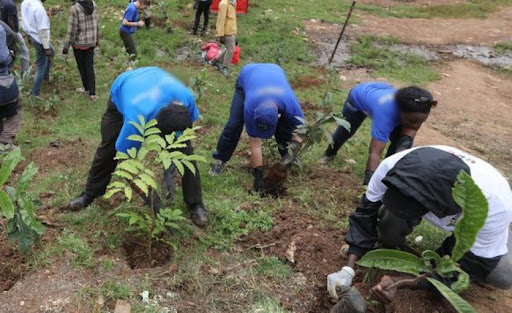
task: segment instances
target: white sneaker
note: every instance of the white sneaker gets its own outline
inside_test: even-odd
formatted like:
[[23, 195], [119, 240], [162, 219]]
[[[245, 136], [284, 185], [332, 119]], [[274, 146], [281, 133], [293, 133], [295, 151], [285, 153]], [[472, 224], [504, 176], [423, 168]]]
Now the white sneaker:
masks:
[[318, 164], [325, 165], [332, 161], [335, 157], [335, 155], [331, 156], [326, 156], [326, 155], [324, 156], [318, 160]]

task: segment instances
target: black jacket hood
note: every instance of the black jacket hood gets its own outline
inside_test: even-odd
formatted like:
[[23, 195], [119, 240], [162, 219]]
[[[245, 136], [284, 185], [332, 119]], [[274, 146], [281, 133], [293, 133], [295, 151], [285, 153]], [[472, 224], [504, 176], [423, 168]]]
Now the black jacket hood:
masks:
[[77, 0], [76, 3], [78, 3], [82, 8], [86, 15], [91, 15], [94, 11], [94, 4], [92, 0]]

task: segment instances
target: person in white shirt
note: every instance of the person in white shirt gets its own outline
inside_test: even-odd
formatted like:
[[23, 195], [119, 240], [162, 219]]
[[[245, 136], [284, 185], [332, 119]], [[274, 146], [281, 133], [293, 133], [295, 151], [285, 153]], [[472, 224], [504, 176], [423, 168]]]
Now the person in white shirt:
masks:
[[50, 21], [43, 5], [44, 0], [24, 0], [21, 5], [22, 27], [29, 38], [36, 51], [36, 70], [31, 95], [42, 98], [40, 92], [42, 80], [49, 81], [49, 73], [54, 53], [54, 49], [50, 43]]
[[[382, 161], [370, 181], [366, 192], [356, 210], [349, 216], [349, 228], [345, 241], [349, 244], [347, 265], [338, 272], [328, 275], [327, 284], [330, 295], [337, 300], [336, 286], [351, 286], [356, 262], [366, 253], [378, 245], [387, 248], [397, 248], [404, 247], [406, 237], [423, 218], [437, 227], [453, 233], [456, 221], [460, 218], [461, 210], [452, 197], [452, 188], [461, 170], [467, 172], [482, 191], [488, 202], [488, 216], [472, 247], [458, 262], [463, 270], [469, 274], [471, 281], [478, 281], [503, 289], [512, 288], [512, 236], [509, 228], [512, 221], [512, 192], [506, 178], [487, 162], [458, 149], [446, 146], [428, 146], [409, 149], [391, 156]], [[373, 287], [371, 291], [373, 298], [385, 303], [391, 302], [396, 294], [396, 288], [387, 289], [398, 277], [384, 276], [379, 284]], [[441, 255], [450, 255], [456, 241], [453, 235], [445, 239], [437, 252]], [[419, 289], [430, 289], [433, 285], [424, 280], [409, 284], [404, 288]], [[441, 280], [447, 285], [451, 282]]]

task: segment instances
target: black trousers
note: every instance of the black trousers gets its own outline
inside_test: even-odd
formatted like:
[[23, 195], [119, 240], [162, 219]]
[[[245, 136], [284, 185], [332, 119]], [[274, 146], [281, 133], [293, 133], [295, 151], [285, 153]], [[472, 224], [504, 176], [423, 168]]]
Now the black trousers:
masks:
[[212, 1], [210, 0], [206, 0], [208, 1], [199, 1], [198, 4], [196, 11], [195, 20], [194, 24], [193, 31], [197, 31], [199, 26], [200, 20], [201, 15], [204, 15], [203, 28], [203, 30], [207, 30], [209, 19], [209, 14], [210, 8]]
[[[104, 194], [118, 162], [114, 158], [116, 153], [115, 144], [123, 124], [123, 117], [116, 107], [109, 99], [107, 109], [102, 118], [101, 125], [101, 131], [102, 139], [96, 151], [88, 176], [85, 192], [88, 196], [98, 197]], [[184, 202], [189, 206], [202, 202], [202, 195], [200, 175], [196, 162], [193, 162], [197, 172], [194, 174], [186, 167], [182, 182], [183, 194]], [[179, 150], [188, 155], [193, 154], [193, 149], [191, 143], [187, 142], [187, 147]]]
[[86, 50], [76, 49], [73, 50], [78, 69], [80, 73], [81, 78], [83, 87], [85, 91], [89, 92], [89, 95], [95, 95], [95, 83], [94, 60], [94, 46]]
[[126, 33], [121, 30], [120, 31], [120, 36], [122, 40], [125, 47], [127, 53], [133, 58], [137, 55], [137, 49], [135, 43], [131, 34]]

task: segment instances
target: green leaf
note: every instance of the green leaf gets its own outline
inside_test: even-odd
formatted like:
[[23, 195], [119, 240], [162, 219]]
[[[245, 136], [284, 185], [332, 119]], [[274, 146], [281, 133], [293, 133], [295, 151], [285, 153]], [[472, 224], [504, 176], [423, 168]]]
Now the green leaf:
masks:
[[28, 187], [33, 178], [36, 174], [38, 170], [37, 166], [32, 162], [24, 169], [24, 170], [18, 181], [17, 192], [18, 193], [24, 193]]
[[23, 220], [23, 219], [19, 213], [15, 213], [14, 218], [8, 221], [8, 238], [10, 242], [14, 241], [18, 241], [18, 245], [21, 251], [26, 254], [30, 253], [30, 248], [34, 243], [37, 238], [37, 233], [28, 226]]
[[469, 304], [461, 297], [449, 288], [439, 281], [432, 278], [427, 278], [449, 302], [450, 302], [457, 312], [462, 313], [477, 313], [477, 311], [470, 306], [472, 305]]
[[127, 201], [131, 201], [133, 192], [131, 187], [130, 186], [127, 186], [124, 188], [124, 192], [127, 199]]
[[155, 189], [158, 189], [158, 185], [152, 176], [149, 175], [145, 173], [142, 173], [140, 176], [141, 179], [148, 185]]
[[133, 147], [129, 149], [128, 148], [127, 152], [129, 156], [129, 157], [133, 159], [137, 157], [137, 149], [134, 147]]
[[194, 165], [191, 162], [184, 160], [183, 159], [182, 164], [184, 164], [195, 176], [196, 172], [196, 169]]
[[474, 182], [470, 175], [462, 170], [457, 177], [457, 181], [452, 191], [452, 195], [455, 201], [462, 209], [462, 214], [455, 227], [454, 233], [456, 240], [454, 248], [452, 252], [451, 259], [456, 263], [472, 247], [476, 239], [477, 234], [484, 225], [488, 212], [488, 203], [480, 188]]
[[442, 258], [437, 265], [435, 269], [435, 272], [439, 274], [441, 277], [446, 278], [452, 278], [459, 270], [459, 269], [452, 259], [448, 258]]
[[125, 153], [121, 152], [117, 152], [115, 158], [114, 156], [114, 160], [122, 160], [129, 159], [129, 155]]
[[148, 129], [154, 127], [158, 124], [156, 119], [152, 119], [146, 123], [146, 129]]
[[111, 188], [124, 188], [126, 185], [124, 183], [117, 181], [113, 181], [115, 182], [111, 182], [108, 187]]
[[137, 179], [133, 180], [133, 183], [147, 196], [149, 192], [148, 187], [146, 183], [140, 179]]
[[132, 180], [133, 177], [132, 174], [129, 173], [125, 171], [119, 169], [114, 172], [114, 175], [130, 180]]
[[0, 208], [2, 213], [5, 218], [9, 220], [13, 218], [14, 216], [14, 206], [11, 200], [7, 194], [4, 190], [0, 190]]
[[15, 149], [10, 152], [3, 158], [0, 170], [0, 186], [4, 185], [7, 180], [8, 179], [12, 172], [20, 161], [23, 160], [20, 149]]
[[143, 146], [143, 147], [140, 148], [137, 154], [137, 158], [139, 161], [143, 161], [148, 153], [149, 153], [149, 150]]
[[184, 157], [185, 160], [190, 161], [203, 162], [207, 162], [205, 158], [203, 156], [197, 155], [188, 155]]
[[418, 276], [423, 272], [428, 272], [429, 268], [425, 266], [421, 258], [409, 253], [401, 251], [389, 249], [380, 249], [367, 252], [357, 263], [358, 265], [368, 267], [375, 267], [386, 270], [391, 270], [399, 272], [406, 273]]
[[452, 283], [450, 287], [455, 293], [459, 294], [464, 291], [468, 289], [470, 285], [470, 278], [468, 274], [461, 269], [459, 269], [459, 275], [456, 281]]
[[139, 173], [139, 169], [137, 167], [133, 162], [128, 162], [132, 160], [127, 160], [118, 164], [117, 168], [123, 170], [124, 170], [136, 175]]
[[137, 123], [133, 121], [129, 121], [129, 125], [130, 124], [136, 128], [140, 135], [144, 134], [144, 128], [140, 125]]
[[115, 194], [121, 191], [121, 189], [117, 188], [112, 188], [107, 191], [103, 197], [105, 199], [109, 199]]
[[146, 125], [145, 120], [143, 116], [139, 114], [138, 117], [139, 122], [140, 126], [144, 129], [146, 128]]
[[161, 130], [155, 127], [153, 127], [148, 129], [144, 132], [144, 136], [146, 136], [146, 137], [150, 135], [159, 134], [161, 133]]
[[142, 136], [138, 135], [131, 135], [126, 138], [129, 140], [143, 143], [144, 142], [144, 138]]
[[176, 167], [181, 175], [183, 176], [185, 171], [183, 164], [179, 161], [176, 160], [172, 160], [172, 164], [173, 162], [176, 166]]
[[437, 265], [438, 263], [441, 259], [440, 255], [434, 251], [430, 250], [425, 250], [422, 254], [422, 259], [427, 260], [427, 261], [434, 260]]
[[351, 124], [346, 119], [337, 117], [336, 116], [332, 116], [334, 119], [337, 125], [340, 126], [344, 127], [349, 133], [351, 129]]

